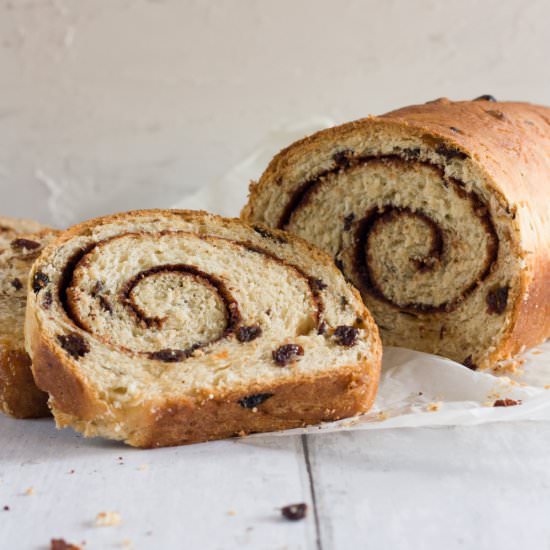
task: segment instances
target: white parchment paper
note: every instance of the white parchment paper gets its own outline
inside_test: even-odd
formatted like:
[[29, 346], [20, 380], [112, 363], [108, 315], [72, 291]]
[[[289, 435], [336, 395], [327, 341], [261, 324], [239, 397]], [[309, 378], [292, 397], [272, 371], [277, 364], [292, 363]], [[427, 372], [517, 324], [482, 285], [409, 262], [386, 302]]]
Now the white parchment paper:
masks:
[[[451, 360], [433, 355], [395, 347], [385, 347], [384, 352], [381, 380], [375, 404], [369, 413], [361, 416], [302, 429], [288, 430], [277, 434], [315, 433], [347, 430], [429, 426], [470, 425], [497, 421], [550, 419], [550, 340], [518, 358], [491, 371], [473, 371]], [[292, 127], [281, 129], [270, 134], [256, 150], [219, 180], [191, 195], [185, 196], [175, 204], [175, 208], [202, 209], [228, 216], [237, 216], [245, 202], [250, 180], [258, 178], [276, 152], [290, 143], [321, 128], [331, 126], [333, 121], [320, 117]], [[495, 400], [511, 399], [521, 404], [505, 407], [494, 407]]]

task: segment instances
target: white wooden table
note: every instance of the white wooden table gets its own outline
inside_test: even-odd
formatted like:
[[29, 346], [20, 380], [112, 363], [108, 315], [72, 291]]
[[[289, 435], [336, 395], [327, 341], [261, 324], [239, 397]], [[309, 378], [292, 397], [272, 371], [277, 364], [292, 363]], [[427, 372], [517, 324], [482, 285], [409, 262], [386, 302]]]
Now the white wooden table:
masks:
[[[86, 541], [85, 549], [131, 548], [142, 549], [352, 549], [357, 548], [422, 550], [427, 549], [534, 550], [550, 548], [550, 423], [492, 424], [471, 428], [407, 429], [285, 437], [264, 436], [150, 451], [142, 451], [96, 440], [85, 440], [69, 430], [57, 432], [50, 421], [18, 422], [4, 418], [0, 419], [0, 549], [47, 549], [50, 539], [62, 537], [74, 543]], [[306, 501], [309, 508], [305, 521], [292, 522], [282, 519], [280, 506]], [[99, 512], [119, 512], [122, 521], [118, 526], [95, 527], [95, 518]]]

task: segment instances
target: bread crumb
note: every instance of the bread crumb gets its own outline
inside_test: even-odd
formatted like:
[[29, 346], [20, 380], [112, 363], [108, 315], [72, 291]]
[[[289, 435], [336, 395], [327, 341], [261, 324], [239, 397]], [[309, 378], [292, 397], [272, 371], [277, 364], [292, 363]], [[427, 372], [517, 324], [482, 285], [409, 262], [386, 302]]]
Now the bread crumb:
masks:
[[232, 516], [236, 516], [237, 514], [235, 510], [229, 510], [227, 513], [227, 515]]
[[117, 512], [101, 512], [96, 515], [95, 526], [98, 527], [103, 527], [116, 526], [121, 523], [121, 515]]
[[438, 411], [441, 407], [441, 402], [432, 402], [427, 405], [427, 409], [429, 412], [433, 412]]
[[29, 487], [25, 492], [24, 494], [27, 496], [31, 496], [35, 494], [35, 491], [33, 487]]
[[388, 413], [384, 411], [381, 411], [377, 413], [377, 418], [380, 422], [381, 421], [385, 420], [390, 417], [389, 416]]
[[523, 358], [519, 358], [513, 359], [504, 360], [498, 363], [494, 366], [493, 371], [498, 374], [502, 374], [506, 373], [511, 374], [522, 374], [523, 372], [520, 367], [523, 366], [526, 360]]
[[360, 421], [357, 419], [351, 419], [353, 420], [349, 420], [342, 423], [342, 426], [346, 428], [349, 428], [357, 424]]
[[122, 547], [127, 549], [130, 550], [134, 548], [134, 545], [132, 540], [128, 539], [124, 539], [123, 541], [122, 539], [121, 545]]
[[147, 464], [141, 464], [138, 468], [139, 471], [147, 471], [149, 469], [149, 465]]

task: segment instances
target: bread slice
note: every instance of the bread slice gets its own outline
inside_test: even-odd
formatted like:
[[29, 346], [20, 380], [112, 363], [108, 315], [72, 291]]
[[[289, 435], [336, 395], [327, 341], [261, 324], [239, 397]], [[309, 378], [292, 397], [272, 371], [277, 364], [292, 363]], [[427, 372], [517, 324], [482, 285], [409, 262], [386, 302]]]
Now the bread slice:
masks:
[[350, 416], [367, 411], [373, 402], [379, 378], [381, 349], [377, 328], [358, 295], [326, 255], [304, 241], [284, 233], [201, 212], [152, 210], [131, 212], [92, 220], [69, 229], [51, 246], [46, 248], [32, 269], [26, 323], [27, 349], [33, 359], [33, 372], [39, 387], [50, 394], [50, 404], [58, 426], [71, 426], [87, 436], [102, 436], [140, 447], [156, 447], [197, 442], [249, 433], [291, 428]]
[[29, 356], [25, 353], [23, 330], [25, 314], [27, 282], [30, 267], [41, 251], [43, 246], [53, 238], [55, 232], [42, 226], [34, 221], [0, 217], [0, 408], [4, 413], [17, 418], [34, 418], [48, 415], [47, 395], [36, 387], [31, 373]]
[[472, 368], [490, 366], [550, 337], [550, 108], [522, 103], [496, 102], [491, 96], [483, 96], [476, 101], [454, 102], [443, 99], [327, 129], [296, 143], [279, 153], [251, 190], [249, 201], [242, 213], [243, 220], [288, 230], [329, 252], [348, 279], [357, 286], [379, 326], [384, 344], [408, 347], [447, 356]]

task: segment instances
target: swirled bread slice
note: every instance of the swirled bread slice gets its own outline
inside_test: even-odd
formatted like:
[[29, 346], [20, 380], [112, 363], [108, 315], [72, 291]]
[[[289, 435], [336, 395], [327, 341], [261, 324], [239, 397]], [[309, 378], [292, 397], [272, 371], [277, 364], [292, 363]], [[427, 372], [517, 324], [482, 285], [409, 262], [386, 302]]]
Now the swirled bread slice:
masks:
[[497, 102], [489, 95], [474, 101], [456, 102], [442, 99], [322, 131], [288, 147], [275, 157], [257, 184], [252, 185], [249, 201], [241, 214], [245, 220], [287, 230], [309, 240], [330, 254], [349, 280], [357, 286], [379, 326], [384, 343], [413, 348], [447, 356], [472, 368], [488, 366], [550, 337], [550, 108], [527, 104]]
[[50, 405], [59, 426], [71, 426], [87, 436], [102, 436], [142, 447], [174, 445], [227, 437], [237, 434], [285, 429], [350, 416], [366, 411], [372, 404], [377, 387], [381, 354], [377, 328], [358, 295], [326, 255], [304, 241], [280, 232], [201, 212], [152, 210], [128, 213], [96, 219], [71, 228], [41, 254], [32, 271], [27, 312], [27, 348], [33, 360], [33, 370], [38, 386], [50, 394]]
[[27, 281], [29, 270], [45, 244], [54, 238], [55, 232], [42, 226], [34, 221], [0, 217], [0, 411], [17, 418], [34, 418], [48, 415], [47, 395], [38, 389], [34, 382], [30, 367], [30, 359], [25, 351], [23, 331], [25, 313]]

